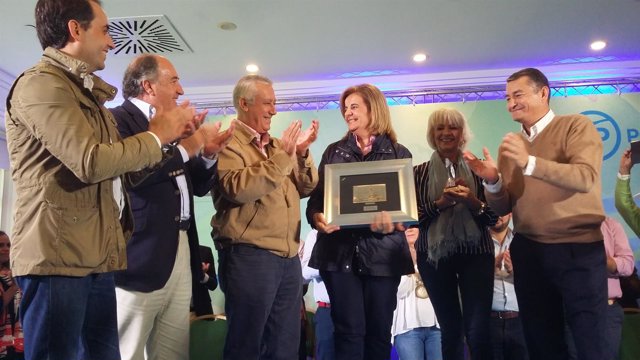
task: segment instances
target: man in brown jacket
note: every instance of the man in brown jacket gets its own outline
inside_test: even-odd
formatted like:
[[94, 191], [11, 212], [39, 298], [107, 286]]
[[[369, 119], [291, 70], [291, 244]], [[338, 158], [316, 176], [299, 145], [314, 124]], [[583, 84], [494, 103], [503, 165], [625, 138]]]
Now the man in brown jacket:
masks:
[[122, 174], [154, 165], [162, 159], [161, 145], [177, 139], [198, 115], [186, 104], [152, 118], [149, 131], [121, 140], [113, 118], [103, 104], [115, 96], [117, 90], [92, 73], [103, 68], [107, 52], [115, 47], [108, 33], [108, 19], [98, 0], [39, 0], [36, 6], [36, 28], [44, 53], [39, 63], [19, 76], [11, 89], [7, 100], [6, 129], [12, 175], [17, 194], [15, 209], [11, 263], [13, 273], [24, 294], [20, 311], [24, 329], [26, 359], [75, 359], [110, 360], [119, 359], [114, 280], [112, 271], [126, 269], [126, 240], [131, 234], [133, 222], [127, 196], [122, 187]]
[[225, 309], [228, 325], [224, 351], [224, 359], [297, 359], [300, 332], [301, 266], [297, 255], [300, 235], [300, 198], [308, 196], [318, 182], [318, 174], [308, 149], [317, 136], [318, 124], [315, 120], [309, 129], [301, 134], [301, 121], [293, 121], [279, 140], [269, 136], [271, 119], [276, 113], [274, 91], [270, 80], [262, 76], [250, 75], [240, 79], [234, 90], [234, 104], [238, 114], [234, 135], [227, 147], [219, 153], [218, 168], [219, 184], [212, 189], [216, 213], [212, 220], [214, 238], [219, 254], [219, 271], [220, 285], [225, 294]]

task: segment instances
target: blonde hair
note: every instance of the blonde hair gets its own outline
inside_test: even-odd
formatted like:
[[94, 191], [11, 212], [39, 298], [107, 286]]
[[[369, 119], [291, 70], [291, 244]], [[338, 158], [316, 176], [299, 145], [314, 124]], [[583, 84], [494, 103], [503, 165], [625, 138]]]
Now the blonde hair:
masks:
[[427, 142], [431, 148], [437, 151], [437, 148], [435, 138], [435, 129], [441, 125], [448, 125], [457, 127], [462, 130], [462, 137], [460, 145], [460, 150], [464, 149], [472, 137], [471, 131], [463, 114], [458, 110], [451, 108], [442, 108], [435, 111], [429, 116], [427, 128]]
[[340, 106], [343, 118], [345, 116], [346, 108], [345, 102], [347, 97], [353, 94], [357, 94], [361, 96], [367, 108], [369, 115], [370, 121], [367, 128], [374, 135], [384, 134], [388, 136], [393, 143], [397, 142], [397, 137], [395, 132], [392, 127], [390, 112], [384, 95], [376, 86], [369, 84], [362, 84], [347, 88], [342, 94], [340, 100]]

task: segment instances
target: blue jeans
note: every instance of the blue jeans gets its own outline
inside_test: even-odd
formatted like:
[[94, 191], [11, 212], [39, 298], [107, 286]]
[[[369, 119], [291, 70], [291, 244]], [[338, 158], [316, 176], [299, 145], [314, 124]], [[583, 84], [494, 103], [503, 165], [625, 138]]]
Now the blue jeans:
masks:
[[441, 343], [441, 330], [435, 326], [430, 327], [425, 327], [415, 328], [407, 332], [395, 336], [395, 346], [400, 360], [442, 360]]
[[23, 293], [20, 309], [25, 341], [25, 360], [120, 360], [118, 337], [114, 278], [112, 272], [78, 277], [52, 276], [17, 276], [16, 280]]
[[316, 360], [334, 360], [335, 358], [334, 329], [333, 322], [331, 318], [331, 309], [324, 307], [318, 307], [314, 317], [316, 345]]
[[248, 245], [235, 245], [219, 251], [219, 268], [220, 284], [225, 294], [225, 310], [227, 318], [228, 331], [225, 341], [223, 359], [228, 360], [298, 359], [301, 320], [302, 278], [301, 265], [298, 257], [287, 258], [278, 256], [267, 250]]

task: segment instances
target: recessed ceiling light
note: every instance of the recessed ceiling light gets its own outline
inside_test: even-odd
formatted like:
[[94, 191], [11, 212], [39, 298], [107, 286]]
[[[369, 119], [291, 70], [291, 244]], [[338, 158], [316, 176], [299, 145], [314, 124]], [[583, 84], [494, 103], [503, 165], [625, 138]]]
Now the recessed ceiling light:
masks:
[[423, 62], [427, 60], [428, 56], [424, 53], [418, 53], [413, 56], [413, 61], [416, 62]]
[[591, 49], [597, 51], [604, 49], [607, 45], [608, 44], [604, 41], [600, 40], [596, 41], [595, 41], [590, 44]]
[[259, 71], [259, 67], [255, 64], [248, 64], [246, 67], [246, 71], [249, 73], [254, 74], [258, 72]]
[[226, 22], [226, 21], [218, 24], [218, 28], [219, 28], [222, 30], [228, 31], [232, 31], [237, 29], [237, 25], [235, 23], [231, 22]]

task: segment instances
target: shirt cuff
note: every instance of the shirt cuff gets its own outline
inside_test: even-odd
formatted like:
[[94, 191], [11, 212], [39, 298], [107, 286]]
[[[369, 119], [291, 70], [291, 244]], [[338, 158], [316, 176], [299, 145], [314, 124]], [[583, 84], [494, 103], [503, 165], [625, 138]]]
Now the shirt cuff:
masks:
[[201, 158], [203, 161], [206, 169], [209, 169], [213, 167], [216, 163], [218, 159], [218, 158], [217, 154], [214, 154], [213, 158], [210, 158], [206, 156], [202, 155]]
[[531, 176], [533, 173], [535, 169], [536, 161], [536, 157], [531, 155], [529, 155], [528, 160], [528, 162], [524, 170], [523, 169], [523, 174], [526, 176]]
[[630, 179], [630, 175], [629, 174], [625, 175], [622, 175], [622, 174], [618, 172], [617, 174], [617, 178], [620, 180], [624, 181], [628, 181]]
[[491, 184], [487, 183], [484, 179], [482, 182], [486, 190], [490, 193], [497, 193], [501, 190], [502, 186], [502, 179], [501, 174], [499, 174], [499, 178], [495, 184]]
[[153, 136], [157, 143], [160, 148], [162, 148], [162, 144], [158, 136], [152, 132], [150, 131], [146, 131]]
[[200, 282], [201, 284], [205, 284], [209, 281], [209, 277], [207, 273], [204, 273], [204, 277], [203, 278]]
[[175, 147], [177, 147], [180, 153], [184, 163], [187, 163], [189, 160], [189, 155], [186, 150], [182, 145], [178, 145]]

